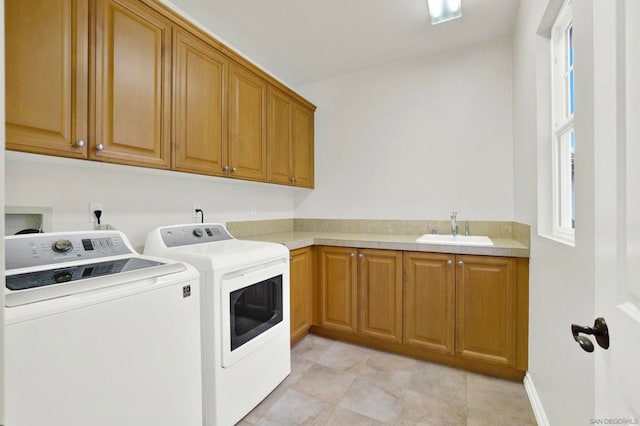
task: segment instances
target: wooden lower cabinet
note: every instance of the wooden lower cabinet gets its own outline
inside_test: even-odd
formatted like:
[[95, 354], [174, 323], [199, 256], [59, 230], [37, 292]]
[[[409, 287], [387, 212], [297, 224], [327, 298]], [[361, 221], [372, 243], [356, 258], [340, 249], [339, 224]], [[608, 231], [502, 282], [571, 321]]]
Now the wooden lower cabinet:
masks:
[[391, 250], [375, 250], [366, 249], [358, 251], [358, 334], [371, 337], [390, 342], [402, 342], [403, 281], [402, 264], [402, 253]]
[[390, 250], [359, 250], [350, 248], [330, 247], [320, 247], [319, 252], [320, 286], [320, 323], [322, 327], [358, 335], [367, 336], [390, 342], [402, 342], [402, 253]]
[[311, 328], [314, 333], [495, 376], [521, 380], [527, 370], [528, 334], [528, 259], [418, 252], [405, 252], [334, 247], [320, 247], [318, 251], [319, 273], [319, 323]]
[[456, 273], [457, 285], [456, 316], [456, 354], [462, 358], [482, 361], [507, 366], [514, 366], [516, 361], [516, 330], [517, 318], [516, 267], [514, 258], [479, 256], [457, 256], [457, 269]]
[[454, 355], [455, 327], [455, 255], [434, 253], [404, 252], [405, 283], [404, 306], [404, 337], [403, 342], [407, 345], [446, 354]]
[[308, 333], [310, 327], [312, 322], [312, 302], [313, 298], [312, 289], [312, 249], [309, 247], [296, 250], [290, 252], [290, 324], [291, 344], [294, 344]]
[[352, 334], [357, 334], [357, 274], [356, 249], [337, 247], [320, 247], [318, 252], [319, 260], [319, 280], [320, 284], [319, 305], [319, 318], [320, 326], [326, 328]]

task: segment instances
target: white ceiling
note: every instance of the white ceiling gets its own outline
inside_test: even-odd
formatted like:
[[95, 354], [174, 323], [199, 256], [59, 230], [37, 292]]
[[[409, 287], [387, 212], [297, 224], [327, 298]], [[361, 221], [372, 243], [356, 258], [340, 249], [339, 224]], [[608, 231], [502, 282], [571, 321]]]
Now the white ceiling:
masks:
[[430, 25], [426, 0], [169, 0], [176, 6], [287, 84], [295, 86], [413, 57], [428, 55], [510, 34], [520, 0], [462, 0], [462, 18], [434, 26]]

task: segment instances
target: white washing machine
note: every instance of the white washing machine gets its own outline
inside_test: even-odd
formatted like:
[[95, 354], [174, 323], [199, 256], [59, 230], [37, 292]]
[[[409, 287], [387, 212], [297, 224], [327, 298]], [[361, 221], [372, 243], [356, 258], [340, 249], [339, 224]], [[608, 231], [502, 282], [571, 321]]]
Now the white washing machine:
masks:
[[168, 226], [155, 229], [147, 237], [145, 253], [183, 261], [194, 265], [201, 274], [201, 323], [203, 358], [203, 399], [204, 421], [206, 426], [228, 426], [238, 422], [266, 397], [290, 372], [289, 291], [289, 252], [283, 245], [272, 243], [235, 240], [220, 223]]
[[122, 233], [116, 231], [68, 232], [5, 237], [6, 260], [5, 363], [6, 424], [13, 426], [102, 426], [181, 425], [198, 426], [202, 425], [199, 314], [199, 275], [193, 267], [182, 263], [137, 254]]

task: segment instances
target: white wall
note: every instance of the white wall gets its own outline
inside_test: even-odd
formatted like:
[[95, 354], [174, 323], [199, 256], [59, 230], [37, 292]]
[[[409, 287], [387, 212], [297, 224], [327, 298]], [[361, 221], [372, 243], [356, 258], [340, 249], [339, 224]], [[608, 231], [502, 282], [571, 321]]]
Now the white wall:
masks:
[[296, 194], [295, 217], [409, 219], [447, 219], [453, 210], [458, 210], [460, 219], [513, 220], [513, 178], [511, 64], [511, 39], [500, 39], [464, 48], [435, 58], [420, 58], [314, 83], [295, 89], [317, 105], [315, 120], [316, 191]]
[[51, 207], [53, 211], [53, 229], [48, 231], [64, 231], [92, 229], [93, 224], [89, 222], [89, 202], [101, 202], [104, 208], [103, 223], [109, 223], [126, 234], [137, 249], [142, 249], [147, 232], [161, 225], [193, 222], [192, 205], [197, 202], [205, 213], [205, 221], [249, 220], [293, 217], [293, 202], [295, 189], [275, 185], [116, 165], [97, 162], [43, 156], [7, 151], [6, 156], [6, 205]]
[[[571, 337], [570, 328], [571, 323], [591, 325], [594, 319], [593, 195], [591, 191], [593, 174], [589, 165], [592, 152], [587, 142], [576, 133], [576, 189], [577, 193], [576, 246], [571, 247], [538, 235], [538, 208], [537, 195], [549, 182], [546, 176], [538, 174], [539, 166], [550, 153], [544, 149], [538, 149], [539, 142], [548, 139], [547, 129], [537, 123], [549, 123], [550, 110], [547, 102], [548, 79], [543, 75], [548, 71], [544, 63], [548, 63], [548, 39], [536, 34], [548, 1], [522, 0], [513, 37], [514, 193], [514, 220], [532, 224], [530, 271], [530, 303], [529, 372], [534, 391], [542, 404], [542, 413], [552, 425], [588, 424], [593, 415], [594, 392], [593, 355], [582, 351]], [[576, 117], [583, 112], [589, 100], [583, 96], [581, 78], [588, 72], [588, 65], [576, 50]], [[576, 25], [576, 49], [579, 39], [585, 39]]]

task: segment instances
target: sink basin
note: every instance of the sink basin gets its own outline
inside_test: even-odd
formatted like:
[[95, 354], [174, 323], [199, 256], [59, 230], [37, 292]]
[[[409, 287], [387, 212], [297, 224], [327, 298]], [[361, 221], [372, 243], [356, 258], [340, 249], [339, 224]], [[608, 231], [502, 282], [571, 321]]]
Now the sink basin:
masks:
[[433, 234], [424, 234], [416, 240], [417, 243], [443, 245], [454, 245], [477, 246], [492, 246], [494, 245], [490, 238], [486, 236], [453, 235]]

